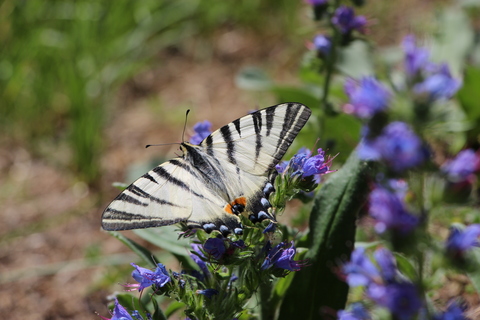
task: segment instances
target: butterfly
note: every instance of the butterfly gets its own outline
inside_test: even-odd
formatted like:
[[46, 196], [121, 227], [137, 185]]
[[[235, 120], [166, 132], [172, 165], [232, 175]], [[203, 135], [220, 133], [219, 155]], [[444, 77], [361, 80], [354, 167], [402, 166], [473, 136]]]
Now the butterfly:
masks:
[[208, 233], [217, 230], [225, 236], [231, 233], [242, 234], [243, 228], [239, 215], [244, 214], [254, 223], [266, 219], [276, 221], [267, 197], [274, 191], [272, 181], [276, 174], [275, 168], [312, 113], [308, 107], [298, 103], [284, 103], [257, 111], [235, 120], [212, 133], [197, 146], [184, 141], [179, 146], [183, 154], [156, 167], [136, 180], [114, 199], [102, 214], [102, 228], [111, 231], [156, 227], [180, 223], [184, 223], [189, 229], [202, 228]]

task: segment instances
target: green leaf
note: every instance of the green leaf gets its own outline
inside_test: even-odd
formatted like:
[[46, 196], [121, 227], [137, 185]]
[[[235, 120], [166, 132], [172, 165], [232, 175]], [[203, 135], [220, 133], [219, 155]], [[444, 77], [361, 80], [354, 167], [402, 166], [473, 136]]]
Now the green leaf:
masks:
[[409, 279], [418, 279], [418, 276], [415, 267], [409, 259], [405, 256], [403, 254], [394, 252], [393, 254], [394, 254], [397, 264], [399, 271], [403, 274]]
[[160, 308], [157, 300], [156, 299], [152, 299], [152, 302], [154, 306], [154, 312], [152, 316], [152, 320], [167, 320], [167, 318], [166, 316]]
[[185, 306], [185, 304], [181, 302], [175, 301], [173, 301], [173, 302], [169, 304], [165, 311], [165, 314], [167, 318], [169, 318], [176, 312], [184, 308]]
[[341, 263], [349, 258], [354, 244], [357, 214], [365, 202], [369, 191], [367, 180], [370, 169], [366, 162], [361, 161], [352, 153], [343, 168], [331, 176], [317, 196], [310, 218], [309, 249], [305, 257], [309, 262], [309, 266], [296, 273], [281, 306], [279, 319], [321, 319], [323, 311], [328, 310], [328, 312], [344, 308], [348, 292], [348, 285], [339, 279], [335, 271]]
[[117, 232], [109, 232], [110, 234], [118, 239], [128, 247], [146, 262], [152, 266], [150, 267], [155, 267], [157, 266], [156, 261], [159, 261], [155, 257], [152, 252], [147, 249], [134, 241], [122, 235], [121, 233]]

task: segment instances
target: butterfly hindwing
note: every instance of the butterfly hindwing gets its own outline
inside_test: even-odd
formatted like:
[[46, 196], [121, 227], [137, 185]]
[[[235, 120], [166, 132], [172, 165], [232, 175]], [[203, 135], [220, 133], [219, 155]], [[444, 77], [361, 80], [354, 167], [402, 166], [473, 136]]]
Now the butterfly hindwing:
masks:
[[296, 103], [286, 103], [255, 112], [238, 119], [212, 133], [197, 146], [186, 142], [180, 144], [183, 155], [158, 166], [138, 179], [123, 191], [105, 210], [102, 216], [102, 227], [106, 230], [122, 230], [155, 227], [182, 222], [193, 228], [203, 228], [207, 231], [219, 230], [224, 234], [231, 232], [240, 233], [242, 228], [238, 215], [244, 211], [247, 215], [253, 213], [252, 221], [259, 220], [262, 215], [273, 220], [273, 216], [265, 213], [269, 207], [267, 190], [271, 191], [271, 174], [300, 130], [309, 118], [311, 111], [303, 105]]

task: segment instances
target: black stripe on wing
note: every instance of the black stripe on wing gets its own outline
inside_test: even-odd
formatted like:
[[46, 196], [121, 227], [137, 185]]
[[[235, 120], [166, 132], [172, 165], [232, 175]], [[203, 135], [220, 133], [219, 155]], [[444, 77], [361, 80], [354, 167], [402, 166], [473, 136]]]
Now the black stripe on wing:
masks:
[[280, 138], [278, 141], [276, 151], [274, 157], [276, 162], [272, 163], [274, 165], [279, 162], [293, 141], [307, 121], [311, 114], [311, 110], [303, 105], [294, 103], [289, 103], [287, 111], [285, 114], [284, 119], [282, 130], [280, 134]]
[[254, 128], [256, 136], [255, 145], [255, 162], [257, 161], [262, 147], [262, 137], [261, 133], [262, 125], [262, 116], [261, 112], [256, 112], [251, 115], [253, 119]]
[[224, 140], [227, 145], [227, 155], [229, 162], [236, 165], [235, 154], [235, 144], [232, 138], [232, 133], [231, 133], [229, 125], [227, 125], [220, 128], [220, 132]]

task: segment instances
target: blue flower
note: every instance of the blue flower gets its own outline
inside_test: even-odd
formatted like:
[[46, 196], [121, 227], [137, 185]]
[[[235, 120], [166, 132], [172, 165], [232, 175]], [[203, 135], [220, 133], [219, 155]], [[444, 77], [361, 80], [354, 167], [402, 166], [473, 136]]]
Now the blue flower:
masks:
[[320, 148], [317, 150], [318, 154], [314, 156], [311, 156], [311, 151], [305, 148], [301, 148], [288, 162], [284, 161], [276, 166], [277, 172], [281, 174], [287, 173], [292, 176], [300, 176], [304, 178], [314, 175], [317, 176], [332, 172], [329, 169], [333, 158], [328, 157], [325, 162], [325, 152]]
[[423, 82], [415, 85], [414, 88], [414, 92], [420, 95], [426, 96], [429, 101], [442, 100], [446, 100], [451, 98], [458, 90], [461, 86], [461, 82], [453, 77], [452, 76], [447, 65], [443, 64], [437, 67], [437, 71], [428, 76]]
[[387, 108], [391, 98], [391, 94], [388, 89], [373, 77], [370, 76], [361, 78], [360, 81], [356, 81], [350, 78], [346, 80], [344, 87], [345, 91], [351, 101], [343, 107], [343, 108], [346, 113], [353, 114], [361, 119], [370, 118], [375, 114], [386, 109]]
[[422, 306], [422, 302], [417, 289], [414, 284], [405, 282], [406, 283], [394, 283], [385, 285], [373, 284], [367, 288], [367, 295], [377, 304], [388, 309], [395, 317], [395, 319], [404, 320], [412, 319], [419, 311]]
[[206, 258], [201, 250], [201, 245], [199, 244], [191, 244], [192, 249], [195, 253], [190, 254], [190, 256], [195, 263], [199, 266], [202, 272], [202, 273], [198, 275], [199, 280], [201, 280], [201, 282], [204, 278], [208, 278], [211, 275], [207, 265], [203, 260], [202, 258]]
[[429, 59], [429, 52], [426, 48], [417, 47], [416, 44], [415, 36], [411, 35], [407, 35], [404, 39], [402, 44], [405, 52], [405, 57], [404, 64], [406, 73], [409, 77], [413, 78], [418, 75], [424, 68], [430, 64]]
[[348, 311], [346, 310], [339, 310], [337, 314], [337, 316], [338, 320], [367, 320], [371, 319], [371, 318], [368, 312], [365, 307], [362, 303], [355, 303], [351, 304]]
[[364, 30], [367, 20], [364, 16], [355, 16], [353, 8], [342, 5], [336, 9], [331, 21], [344, 35], [354, 30], [356, 30], [362, 33], [366, 30]]
[[461, 150], [454, 159], [447, 162], [441, 167], [442, 171], [448, 175], [449, 179], [455, 182], [459, 182], [467, 180], [472, 174], [480, 168], [480, 157], [471, 149]]
[[271, 233], [275, 232], [276, 228], [276, 223], [270, 222], [266, 228], [261, 232], [264, 233]]
[[196, 292], [197, 294], [201, 294], [205, 296], [210, 299], [211, 298], [215, 295], [218, 295], [218, 290], [212, 289], [206, 289], [202, 290], [197, 290]]
[[371, 261], [367, 255], [364, 247], [359, 247], [352, 252], [350, 262], [346, 263], [342, 268], [343, 272], [347, 275], [347, 283], [352, 287], [362, 286], [366, 286], [375, 281], [379, 281], [377, 280], [380, 279], [380, 274], [377, 268]]
[[292, 240], [291, 247], [287, 248], [287, 244], [284, 242], [282, 242], [272, 249], [268, 251], [267, 257], [265, 259], [261, 267], [262, 270], [265, 270], [273, 266], [274, 267], [291, 271], [299, 271], [302, 266], [304, 265], [304, 261], [297, 261], [293, 260], [296, 250]]
[[381, 276], [384, 282], [389, 283], [394, 281], [398, 271], [396, 265], [396, 261], [391, 251], [385, 248], [380, 248], [375, 251], [374, 256], [375, 261], [376, 261], [380, 271]]
[[424, 146], [421, 139], [414, 133], [408, 125], [402, 122], [392, 122], [384, 128], [380, 136], [373, 138], [364, 138], [361, 142], [358, 148], [358, 155], [361, 160], [380, 160], [385, 162], [392, 170], [399, 172], [416, 166], [422, 163], [428, 157], [428, 152]]
[[220, 260], [223, 256], [225, 254], [226, 250], [225, 244], [223, 240], [219, 238], [210, 238], [209, 237], [203, 246], [205, 252], [210, 255], [217, 260]]
[[474, 224], [467, 227], [463, 230], [453, 227], [450, 230], [450, 234], [446, 242], [446, 248], [447, 254], [453, 258], [463, 258], [465, 252], [471, 249], [480, 246], [478, 238], [480, 237], [480, 224]]
[[332, 43], [330, 37], [323, 35], [316, 35], [313, 40], [313, 46], [315, 50], [324, 55], [328, 55], [331, 49]]
[[433, 320], [467, 320], [467, 317], [463, 315], [464, 310], [465, 311], [463, 307], [459, 306], [456, 302], [451, 302], [448, 307], [446, 311], [442, 313], [434, 315]]
[[110, 319], [100, 316], [102, 319], [107, 320], [134, 320], [124, 307], [120, 305], [117, 299], [115, 299], [115, 306], [113, 311], [112, 318]]
[[132, 286], [138, 286], [138, 290], [141, 291], [146, 288], [152, 285], [155, 285], [159, 287], [163, 287], [167, 283], [170, 281], [170, 276], [167, 271], [164, 265], [160, 263], [157, 264], [157, 268], [153, 271], [139, 266], [133, 263], [130, 264], [136, 269], [132, 273], [132, 277], [140, 284], [136, 285], [129, 285]]
[[201, 141], [202, 141], [211, 134], [211, 128], [212, 124], [209, 121], [205, 120], [206, 121], [196, 123], [193, 128], [195, 132], [195, 134], [191, 136], [190, 141], [190, 143], [197, 145], [201, 143]]
[[419, 222], [418, 218], [407, 211], [406, 206], [399, 194], [393, 192], [381, 186], [377, 186], [371, 193], [369, 197], [369, 213], [376, 221], [375, 230], [381, 234], [388, 230], [396, 231], [402, 234], [405, 234], [410, 232], [416, 227]]

